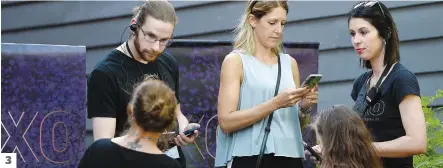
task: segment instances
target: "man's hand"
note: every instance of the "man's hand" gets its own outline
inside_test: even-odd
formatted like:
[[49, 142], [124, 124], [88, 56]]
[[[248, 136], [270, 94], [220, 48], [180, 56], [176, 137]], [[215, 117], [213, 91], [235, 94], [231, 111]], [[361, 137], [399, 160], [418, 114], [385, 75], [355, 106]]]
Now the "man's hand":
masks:
[[[195, 139], [198, 135], [198, 130], [195, 130], [193, 134], [189, 136], [185, 136], [182, 131], [178, 136], [177, 134], [177, 136], [174, 140], [177, 146], [184, 146], [190, 143], [193, 143]], [[199, 128], [200, 126], [199, 124], [195, 123], [189, 123], [184, 129], [185, 131], [196, 127]]]

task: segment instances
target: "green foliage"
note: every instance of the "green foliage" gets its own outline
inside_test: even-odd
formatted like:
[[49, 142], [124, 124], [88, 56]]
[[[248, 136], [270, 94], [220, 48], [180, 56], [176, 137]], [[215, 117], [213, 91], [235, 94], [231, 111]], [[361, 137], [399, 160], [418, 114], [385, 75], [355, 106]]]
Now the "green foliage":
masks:
[[443, 107], [435, 108], [428, 107], [435, 99], [443, 98], [443, 90], [438, 90], [436, 96], [426, 97], [422, 96], [421, 101], [422, 105], [426, 123], [427, 127], [427, 149], [425, 153], [420, 155], [414, 155], [414, 168], [443, 168], [443, 154], [437, 153], [437, 149], [443, 149], [443, 122], [439, 118], [437, 114]]

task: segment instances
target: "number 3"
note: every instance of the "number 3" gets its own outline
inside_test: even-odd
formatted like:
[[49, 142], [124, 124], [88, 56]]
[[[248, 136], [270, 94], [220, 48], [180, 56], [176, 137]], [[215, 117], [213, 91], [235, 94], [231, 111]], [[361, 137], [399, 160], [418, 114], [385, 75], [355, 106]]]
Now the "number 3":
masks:
[[11, 156], [6, 156], [7, 162], [6, 160], [5, 164], [11, 164]]

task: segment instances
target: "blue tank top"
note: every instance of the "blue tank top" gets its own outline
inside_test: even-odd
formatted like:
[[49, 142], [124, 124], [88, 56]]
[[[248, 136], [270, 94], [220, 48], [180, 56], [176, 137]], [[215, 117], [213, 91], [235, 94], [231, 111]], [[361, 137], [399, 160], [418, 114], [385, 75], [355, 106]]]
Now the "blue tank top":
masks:
[[[239, 99], [238, 110], [249, 109], [266, 101], [274, 97], [275, 87], [278, 74], [278, 64], [267, 65], [259, 60], [255, 57], [242, 52], [232, 51], [240, 55], [242, 61], [243, 71], [243, 79], [240, 90], [240, 95]], [[295, 158], [304, 158], [304, 151], [302, 143], [302, 137], [297, 106], [275, 110], [271, 124], [271, 128], [266, 145], [265, 154], [274, 153], [275, 156], [281, 156]], [[265, 118], [250, 126], [240, 130], [227, 134], [223, 133], [220, 127], [217, 128], [217, 140], [215, 166], [224, 166], [235, 157], [259, 155], [263, 139], [265, 126], [266, 127], [268, 117]], [[288, 88], [296, 88], [293, 78], [290, 56], [287, 54], [280, 54], [281, 64], [281, 78], [279, 92], [281, 92]]]

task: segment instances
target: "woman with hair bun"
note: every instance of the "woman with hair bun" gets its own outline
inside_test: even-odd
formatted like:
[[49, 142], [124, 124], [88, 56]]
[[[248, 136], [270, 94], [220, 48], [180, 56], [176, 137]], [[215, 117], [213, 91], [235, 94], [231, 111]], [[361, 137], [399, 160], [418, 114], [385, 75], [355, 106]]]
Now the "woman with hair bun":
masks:
[[163, 82], [149, 77], [148, 79], [138, 84], [135, 88], [127, 108], [130, 128], [125, 135], [110, 139], [101, 139], [94, 142], [86, 151], [79, 165], [79, 168], [100, 167], [113, 168], [129, 167], [134, 168], [140, 167], [161, 168], [177, 168], [181, 167], [178, 161], [166, 155], [158, 148], [158, 144], [160, 137], [165, 130], [173, 129], [176, 118], [175, 108], [177, 104], [174, 92]]

